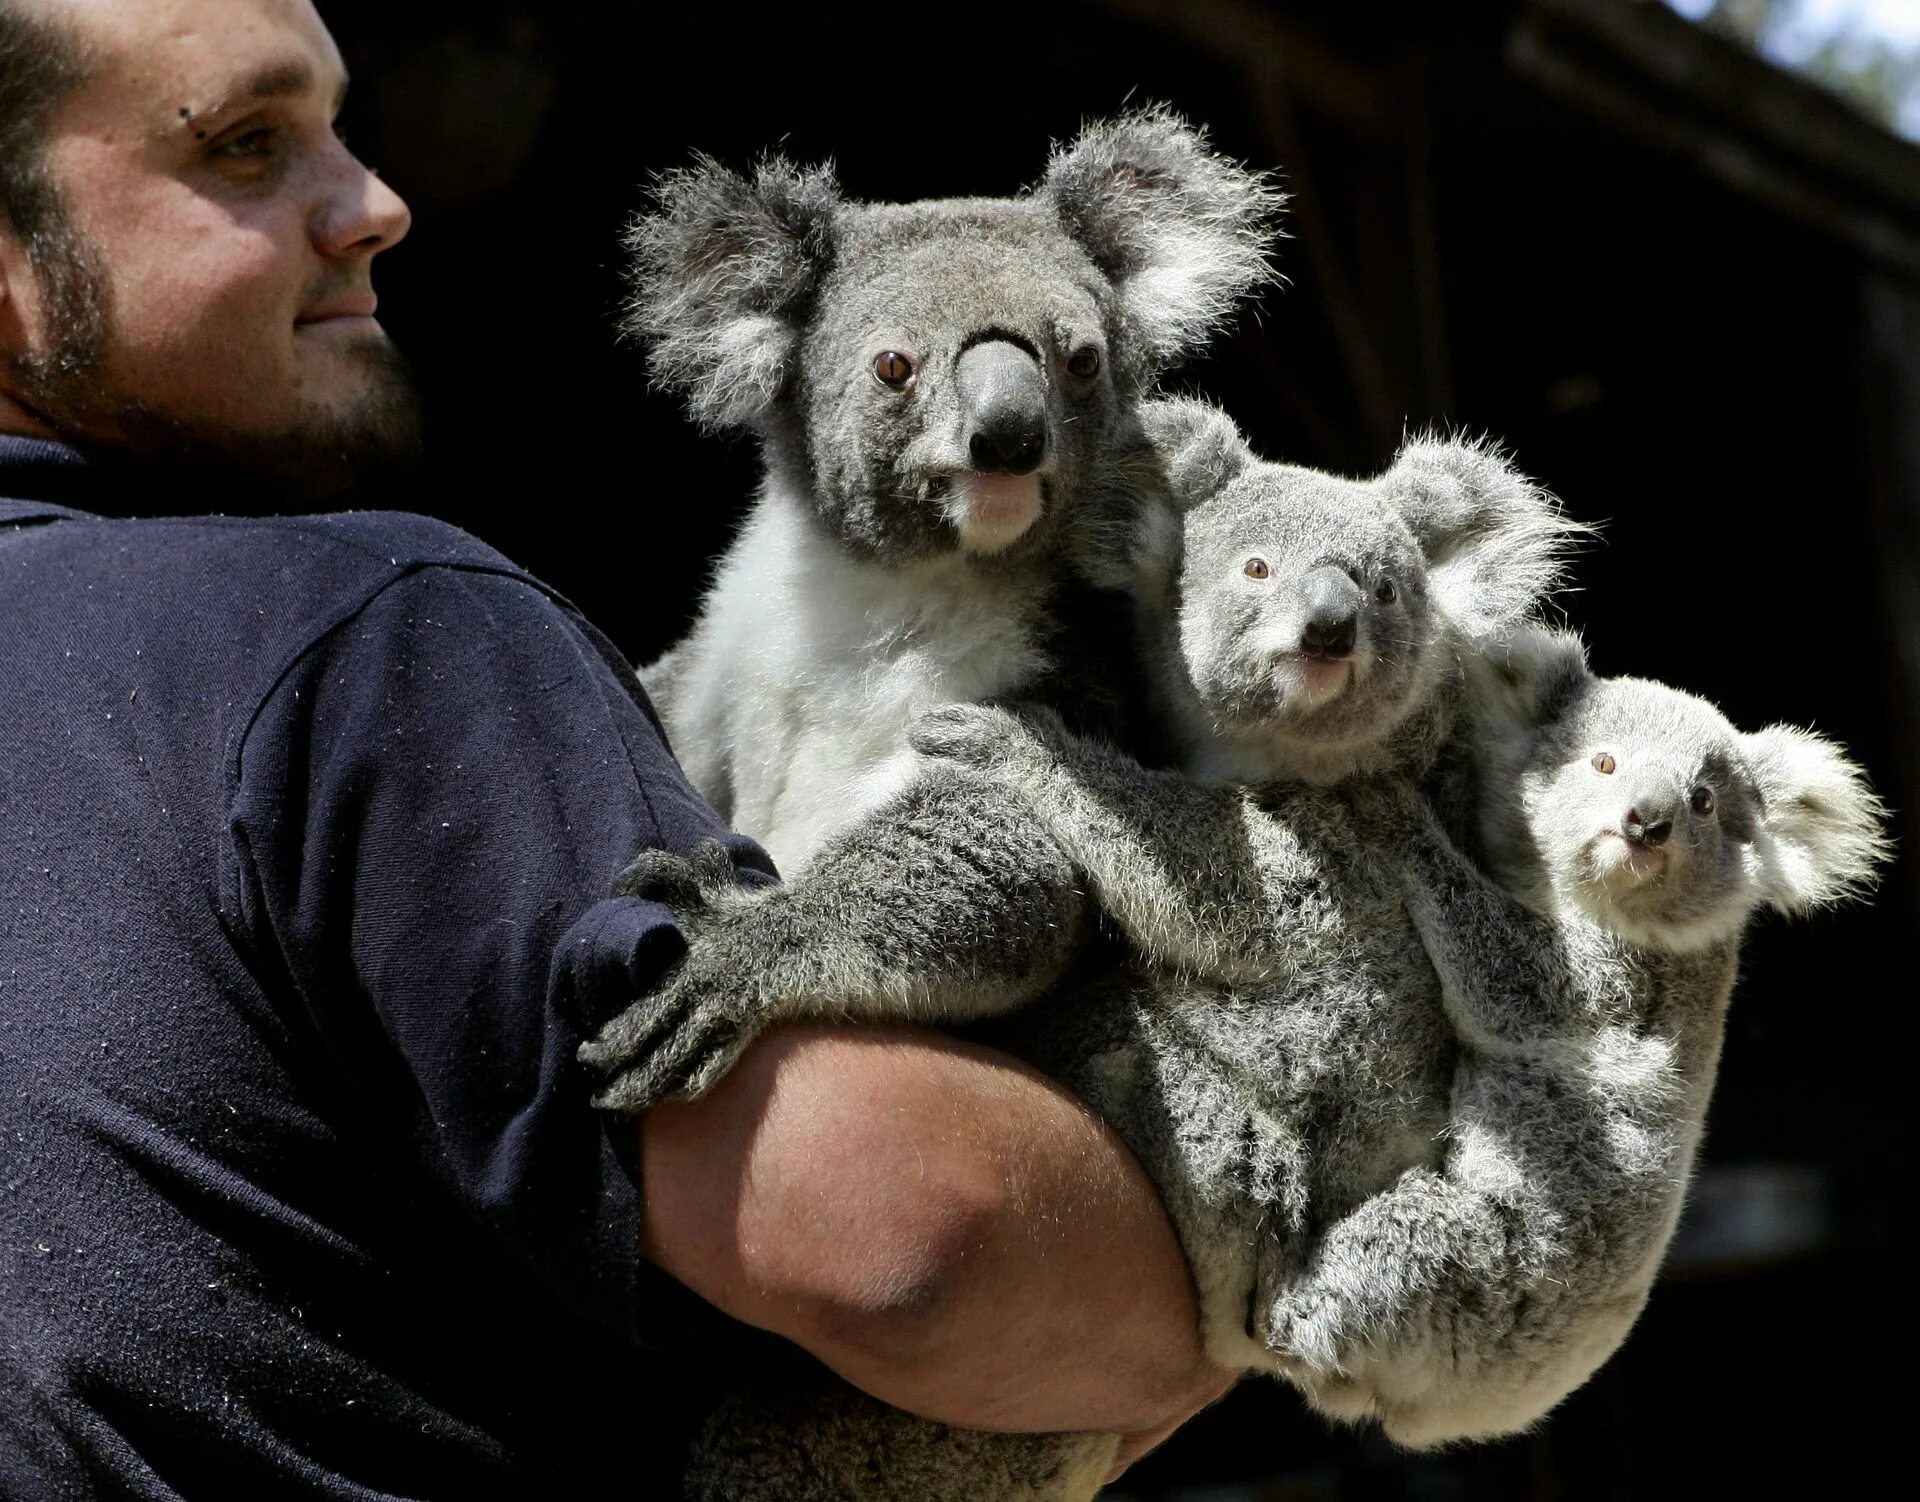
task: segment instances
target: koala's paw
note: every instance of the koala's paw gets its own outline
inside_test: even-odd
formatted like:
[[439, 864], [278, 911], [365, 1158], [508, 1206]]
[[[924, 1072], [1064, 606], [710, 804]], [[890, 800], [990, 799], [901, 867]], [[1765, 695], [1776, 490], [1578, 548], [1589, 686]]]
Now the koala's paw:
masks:
[[1269, 1311], [1258, 1332], [1263, 1342], [1278, 1362], [1298, 1374], [1313, 1373], [1322, 1375], [1338, 1370], [1340, 1352], [1324, 1310], [1312, 1307], [1320, 1301], [1303, 1301], [1293, 1298], [1281, 1298]]
[[924, 755], [978, 768], [1001, 766], [1032, 741], [1031, 733], [1021, 721], [1004, 709], [987, 705], [953, 704], [934, 707], [921, 712], [910, 726], [909, 737], [913, 748]]
[[679, 971], [617, 1016], [591, 1041], [582, 1045], [577, 1056], [609, 1081], [593, 1103], [601, 1108], [637, 1111], [666, 1100], [698, 1098], [714, 1086], [729, 1070], [752, 1041], [758, 1030], [725, 995], [717, 995], [699, 978]]
[[702, 840], [690, 857], [662, 850], [644, 850], [616, 877], [611, 894], [617, 897], [635, 897], [664, 903], [683, 915], [707, 910], [723, 895], [737, 891], [737, 879], [731, 856], [717, 840]]

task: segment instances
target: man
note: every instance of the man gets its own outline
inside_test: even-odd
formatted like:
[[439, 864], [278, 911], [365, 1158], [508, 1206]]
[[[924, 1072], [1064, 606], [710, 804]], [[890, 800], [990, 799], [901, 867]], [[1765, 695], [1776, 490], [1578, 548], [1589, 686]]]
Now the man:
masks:
[[[0, 1495], [450, 1497], [664, 1494], [713, 1367], [758, 1358], [710, 1306], [797, 1343], [882, 1399], [956, 1424], [1130, 1432], [1135, 1455], [1226, 1385], [1201, 1355], [1185, 1263], [1150, 1186], [1124, 1148], [1061, 1092], [1008, 1059], [927, 1034], [786, 1029], [758, 1048], [712, 1098], [630, 1119], [594, 1113], [572, 1050], [678, 953], [668, 912], [601, 893], [634, 850], [725, 834], [676, 772], [623, 663], [562, 600], [462, 533], [407, 516], [109, 523], [87, 511], [139, 509], [184, 474], [284, 506], [314, 501], [408, 450], [413, 401], [375, 316], [371, 264], [407, 233], [407, 209], [336, 138], [342, 64], [309, 0], [0, 0], [0, 497], [0, 766]], [[727, 835], [745, 880], [768, 879], [758, 850]]]

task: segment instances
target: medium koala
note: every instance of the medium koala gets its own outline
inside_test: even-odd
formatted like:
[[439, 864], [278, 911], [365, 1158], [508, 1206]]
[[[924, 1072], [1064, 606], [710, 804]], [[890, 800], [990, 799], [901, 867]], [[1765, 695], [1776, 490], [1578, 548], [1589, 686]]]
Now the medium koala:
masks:
[[656, 381], [681, 392], [703, 425], [752, 431], [762, 445], [766, 477], [743, 531], [722, 561], [690, 636], [641, 672], [692, 782], [733, 826], [758, 837], [785, 871], [796, 869], [828, 834], [880, 803], [912, 773], [905, 725], [925, 705], [1078, 688], [1088, 675], [1053, 676], [1073, 621], [1063, 543], [1091, 479], [1109, 457], [1138, 441], [1133, 409], [1160, 372], [1209, 337], [1236, 300], [1270, 274], [1264, 250], [1280, 197], [1264, 180], [1208, 150], [1199, 134], [1162, 109], [1095, 125], [1055, 156], [1026, 196], [865, 205], [843, 199], [828, 168], [803, 170], [769, 157], [749, 180], [707, 160], [661, 180], [656, 207], [631, 228], [635, 290], [628, 327], [649, 340]]

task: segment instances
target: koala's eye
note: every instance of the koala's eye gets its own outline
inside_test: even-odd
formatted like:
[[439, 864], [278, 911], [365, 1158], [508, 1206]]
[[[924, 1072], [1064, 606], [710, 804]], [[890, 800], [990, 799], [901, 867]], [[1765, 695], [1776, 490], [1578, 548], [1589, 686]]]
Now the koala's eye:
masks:
[[1392, 604], [1397, 600], [1398, 594], [1397, 588], [1394, 582], [1390, 577], [1382, 576], [1375, 587], [1374, 592], [1376, 600], [1383, 604]]
[[1591, 763], [1595, 770], [1603, 774], [1611, 774], [1615, 771], [1617, 763], [1615, 759], [1610, 753], [1600, 752], [1592, 756]]
[[1711, 789], [1701, 784], [1693, 789], [1690, 798], [1690, 806], [1696, 815], [1704, 817], [1712, 813], [1715, 806], [1715, 799]]
[[914, 374], [914, 363], [908, 356], [900, 352], [890, 350], [881, 353], [875, 357], [872, 368], [876, 379], [889, 388], [896, 389], [903, 388]]
[[1066, 369], [1073, 376], [1079, 379], [1090, 379], [1100, 371], [1101, 359], [1098, 350], [1088, 347], [1084, 347], [1073, 352], [1066, 361]]
[[1265, 580], [1271, 577], [1271, 570], [1267, 560], [1258, 556], [1254, 556], [1247, 559], [1243, 567], [1243, 572], [1247, 577], [1258, 580]]

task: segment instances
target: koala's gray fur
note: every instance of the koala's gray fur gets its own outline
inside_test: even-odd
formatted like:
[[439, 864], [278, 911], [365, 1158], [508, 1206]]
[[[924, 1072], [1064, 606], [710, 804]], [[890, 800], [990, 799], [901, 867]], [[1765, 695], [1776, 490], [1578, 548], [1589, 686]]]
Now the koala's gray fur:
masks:
[[649, 340], [655, 378], [684, 394], [701, 423], [755, 433], [765, 454], [765, 482], [741, 535], [723, 560], [692, 634], [642, 673], [691, 780], [732, 825], [759, 838], [784, 869], [796, 869], [826, 835], [882, 801], [912, 775], [905, 725], [918, 707], [1029, 692], [1054, 668], [1069, 521], [1103, 463], [1139, 441], [1132, 409], [1164, 368], [1205, 341], [1237, 299], [1269, 274], [1264, 250], [1279, 197], [1263, 180], [1207, 150], [1200, 135], [1165, 111], [1149, 110], [1092, 127], [1054, 156], [1042, 180], [1025, 196], [868, 205], [842, 199], [829, 168], [803, 170], [771, 157], [747, 178], [707, 161], [661, 179], [655, 208], [634, 223], [631, 329]]
[[924, 1420], [889, 1407], [819, 1370], [786, 1370], [753, 1379], [728, 1393], [702, 1426], [686, 1471], [687, 1502], [1022, 1502], [1092, 1498], [1113, 1466], [1119, 1443], [1114, 1435], [1008, 1434], [966, 1430]]
[[[635, 878], [683, 908], [692, 949], [681, 971], [605, 1033], [588, 1057], [617, 1073], [606, 1098], [622, 1105], [705, 1088], [763, 1022], [779, 1015], [976, 1016], [1055, 987], [1003, 1037], [1094, 1105], [1130, 1142], [1158, 1183], [1196, 1273], [1210, 1348], [1222, 1363], [1284, 1375], [1329, 1414], [1376, 1418], [1402, 1443], [1422, 1445], [1521, 1429], [1579, 1384], [1623, 1338], [1644, 1299], [1676, 1217], [1712, 1080], [1740, 925], [1759, 903], [1793, 909], [1840, 896], [1865, 880], [1880, 852], [1877, 807], [1851, 764], [1803, 732], [1740, 737], [1708, 706], [1655, 684], [1591, 679], [1576, 645], [1520, 624], [1551, 577], [1561, 526], [1546, 499], [1483, 449], [1419, 442], [1381, 480], [1363, 485], [1237, 457], [1216, 424], [1168, 410], [1171, 485], [1192, 502], [1145, 593], [1157, 683], [1182, 718], [1186, 754], [1252, 786], [1153, 771], [1042, 718], [955, 707], [922, 718], [915, 743], [953, 765], [829, 844], [803, 879], [751, 900], [661, 857], [644, 860]], [[1335, 695], [1292, 658], [1302, 627], [1287, 601], [1246, 588], [1330, 562], [1362, 582], [1393, 571], [1396, 616], [1356, 609], [1349, 686]], [[1476, 788], [1496, 884], [1460, 855], [1426, 798], [1436, 786]], [[1120, 932], [1127, 956], [1110, 969], [1067, 977], [1090, 909]], [[750, 1497], [812, 1498], [765, 1461], [777, 1446], [750, 1423], [738, 1433], [764, 1464]], [[872, 1439], [871, 1463], [940, 1450], [939, 1426], [909, 1427]], [[1672, 812], [1672, 795], [1710, 779], [1724, 820], [1695, 829]], [[1583, 763], [1596, 783], [1633, 768], [1631, 807], [1597, 802], [1567, 772]], [[1639, 843], [1630, 883], [1594, 842]], [[1244, 574], [1249, 549], [1272, 552], [1267, 580]], [[1089, 1495], [1052, 1482], [1007, 1496]], [[1598, 736], [1616, 770], [1592, 766]]]

